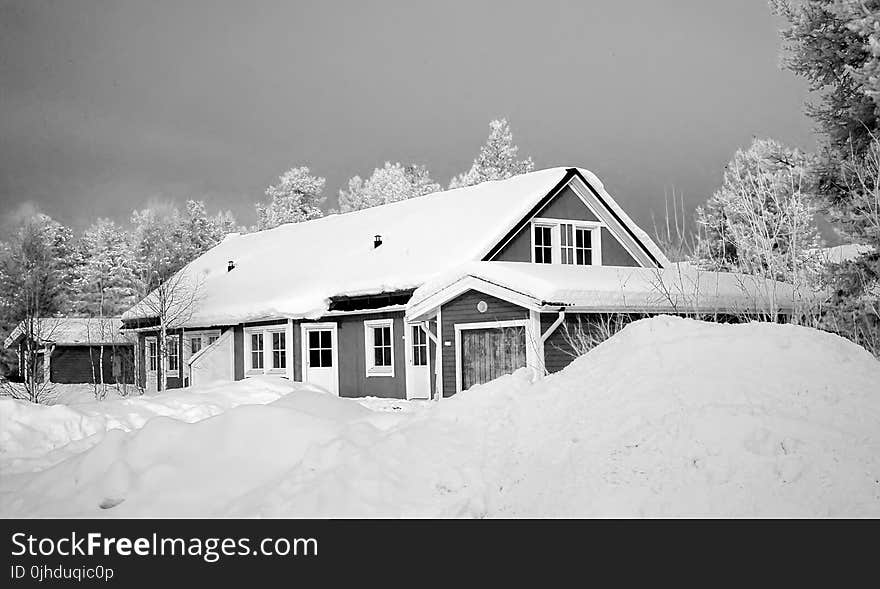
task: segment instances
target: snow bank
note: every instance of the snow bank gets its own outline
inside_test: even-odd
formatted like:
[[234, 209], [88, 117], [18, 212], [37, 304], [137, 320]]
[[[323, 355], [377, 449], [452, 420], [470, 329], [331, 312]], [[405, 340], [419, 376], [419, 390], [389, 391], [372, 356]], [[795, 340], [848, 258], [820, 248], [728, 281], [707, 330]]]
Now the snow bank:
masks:
[[[45, 467], [65, 458], [73, 452], [80, 451], [98, 442], [101, 435], [112, 429], [128, 431], [140, 428], [150, 419], [157, 416], [170, 416], [185, 422], [195, 422], [218, 414], [238, 405], [269, 403], [294, 390], [312, 389], [308, 386], [274, 377], [246, 379], [235, 383], [217, 383], [143, 396], [119, 398], [111, 388], [108, 398], [100, 402], [94, 400], [91, 385], [57, 385], [60, 393], [54, 405], [37, 405], [7, 398], [0, 399], [0, 471], [8, 473]], [[53, 452], [75, 442], [79, 443], [63, 451]]]
[[720, 325], [670, 317], [637, 321], [560, 373], [535, 382], [525, 370], [470, 390], [419, 412], [376, 413], [354, 402], [308, 391], [297, 391], [264, 406], [238, 407], [192, 425], [160, 416], [133, 433], [111, 432], [93, 447], [49, 469], [5, 477], [0, 485], [2, 514], [112, 516], [196, 515], [344, 516], [880, 516], [880, 364], [866, 351], [836, 336], [797, 326], [768, 324]]

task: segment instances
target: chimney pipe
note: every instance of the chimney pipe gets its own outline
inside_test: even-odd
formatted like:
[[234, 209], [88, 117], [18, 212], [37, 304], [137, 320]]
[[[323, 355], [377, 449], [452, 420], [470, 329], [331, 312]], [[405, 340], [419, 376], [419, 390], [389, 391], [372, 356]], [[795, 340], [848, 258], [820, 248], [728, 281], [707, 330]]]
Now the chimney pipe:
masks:
[[379, 247], [382, 243], [382, 236], [378, 234], [374, 236], [374, 249]]
[[235, 268], [235, 264], [233, 260], [229, 260], [228, 263], [227, 268], [227, 272], [231, 271]]

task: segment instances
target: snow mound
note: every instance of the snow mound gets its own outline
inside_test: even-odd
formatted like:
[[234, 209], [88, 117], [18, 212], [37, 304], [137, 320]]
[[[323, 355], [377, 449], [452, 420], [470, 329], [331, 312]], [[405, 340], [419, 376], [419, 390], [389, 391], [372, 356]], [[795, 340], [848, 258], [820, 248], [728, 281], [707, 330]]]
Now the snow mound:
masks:
[[124, 398], [113, 395], [100, 402], [94, 400], [91, 385], [58, 385], [61, 392], [54, 405], [37, 405], [9, 398], [0, 398], [0, 471], [7, 473], [45, 467], [61, 460], [72, 452], [80, 451], [96, 443], [105, 432], [114, 429], [129, 431], [140, 428], [150, 419], [157, 416], [170, 416], [185, 422], [195, 422], [221, 413], [237, 405], [269, 403], [296, 389], [314, 389], [300, 383], [294, 383], [275, 377], [246, 379], [235, 383], [217, 383], [153, 394]]
[[192, 424], [158, 416], [136, 432], [111, 431], [98, 444], [44, 471], [8, 476], [0, 486], [0, 512], [13, 515], [132, 516], [188, 515], [337, 517], [346, 516], [460, 516], [477, 517], [574, 516], [880, 516], [880, 364], [865, 350], [837, 336], [798, 326], [770, 324], [722, 325], [671, 317], [658, 317], [633, 323], [561, 372], [537, 381], [527, 369], [475, 388], [419, 412], [377, 413], [351, 401], [309, 391], [297, 391], [266, 405], [240, 407]]

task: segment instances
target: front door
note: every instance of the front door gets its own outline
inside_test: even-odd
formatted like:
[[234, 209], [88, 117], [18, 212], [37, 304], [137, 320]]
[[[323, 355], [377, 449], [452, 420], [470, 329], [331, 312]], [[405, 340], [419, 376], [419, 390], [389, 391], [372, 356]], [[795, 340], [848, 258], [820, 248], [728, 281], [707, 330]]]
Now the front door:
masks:
[[526, 334], [524, 325], [498, 328], [463, 329], [460, 333], [460, 350], [461, 390], [465, 390], [474, 385], [484, 383], [526, 366]]
[[145, 387], [146, 392], [150, 393], [158, 391], [158, 374], [157, 370], [158, 364], [158, 342], [156, 338], [152, 337], [145, 340], [145, 374], [146, 378]]
[[337, 332], [335, 324], [315, 324], [311, 325], [303, 324], [303, 346], [304, 352], [303, 365], [304, 381], [324, 388], [330, 392], [338, 395], [338, 371]]
[[426, 332], [418, 325], [407, 325], [407, 345], [406, 387], [408, 399], [430, 399], [430, 371], [428, 338]]

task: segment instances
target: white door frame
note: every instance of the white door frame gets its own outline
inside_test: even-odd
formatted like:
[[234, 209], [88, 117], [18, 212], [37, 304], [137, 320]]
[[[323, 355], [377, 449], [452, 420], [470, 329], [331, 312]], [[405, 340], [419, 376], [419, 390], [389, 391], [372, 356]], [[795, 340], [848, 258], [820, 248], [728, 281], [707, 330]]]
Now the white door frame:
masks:
[[[406, 370], [405, 380], [406, 396], [407, 399], [431, 399], [430, 340], [426, 332], [425, 337], [427, 348], [427, 355], [428, 365], [415, 367], [413, 360], [413, 352], [411, 339], [412, 329], [416, 328], [423, 332], [426, 330], [421, 323], [408, 323], [404, 322], [405, 327], [404, 332], [404, 339]], [[424, 372], [426, 397], [414, 397], [412, 389], [416, 387], [410, 387], [410, 383], [415, 381], [417, 377], [417, 370]]]
[[455, 359], [456, 381], [456, 392], [462, 392], [461, 355], [461, 332], [465, 330], [488, 329], [497, 329], [511, 327], [524, 327], [526, 339], [526, 366], [538, 370], [539, 366], [538, 352], [535, 342], [537, 341], [534, 326], [534, 321], [527, 319], [513, 320], [467, 323], [455, 324]]
[[339, 369], [338, 352], [339, 348], [338, 333], [338, 326], [336, 322], [308, 323], [300, 323], [301, 333], [301, 359], [302, 381], [308, 383], [308, 330], [330, 330], [332, 333], [331, 338], [334, 386], [335, 390], [330, 391], [338, 396], [340, 395], [339, 388]]
[[[145, 376], [144, 389], [149, 392], [158, 392], [158, 370], [160, 363], [158, 340], [158, 336], [149, 336], [144, 338], [144, 358]], [[151, 342], [156, 345], [156, 370], [150, 370], [150, 360], [149, 347]], [[153, 374], [154, 389], [150, 390], [150, 375]]]

